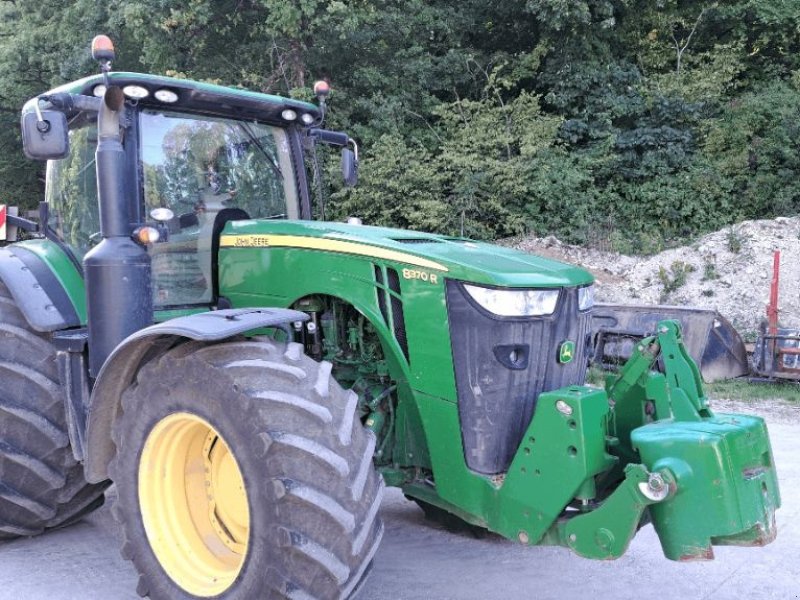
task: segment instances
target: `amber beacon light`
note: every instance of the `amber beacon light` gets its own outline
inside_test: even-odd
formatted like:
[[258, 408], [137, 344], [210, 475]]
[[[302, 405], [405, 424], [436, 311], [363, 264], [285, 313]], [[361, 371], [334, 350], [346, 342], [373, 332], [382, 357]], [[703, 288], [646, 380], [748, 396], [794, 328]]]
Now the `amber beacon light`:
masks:
[[112, 41], [107, 35], [98, 35], [93, 38], [91, 45], [92, 58], [97, 61], [104, 62], [109, 62], [114, 60], [115, 56], [115, 49]]

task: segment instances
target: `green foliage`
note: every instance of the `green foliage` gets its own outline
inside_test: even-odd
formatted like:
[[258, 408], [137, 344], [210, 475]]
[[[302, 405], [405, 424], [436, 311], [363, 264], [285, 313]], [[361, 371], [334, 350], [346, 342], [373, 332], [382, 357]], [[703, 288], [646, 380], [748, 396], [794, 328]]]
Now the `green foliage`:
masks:
[[666, 301], [672, 293], [686, 284], [688, 275], [696, 270], [694, 265], [680, 261], [674, 261], [670, 266], [669, 270], [663, 267], [659, 267], [658, 278], [662, 285], [661, 302]]
[[738, 228], [731, 226], [727, 231], [726, 242], [728, 250], [732, 253], [737, 254], [742, 250], [744, 239], [743, 235]]
[[[529, 93], [523, 93], [507, 103], [497, 90], [497, 73], [487, 75], [486, 95], [480, 100], [461, 100], [438, 107], [431, 122], [427, 123], [430, 135], [427, 145], [407, 146], [401, 137], [384, 135], [366, 154], [361, 167], [362, 179], [356, 190], [338, 192], [332, 199], [336, 217], [356, 213], [370, 223], [397, 225], [471, 237], [488, 238], [513, 235], [531, 229], [544, 231], [555, 214], [545, 210], [541, 202], [531, 203], [541, 183], [540, 154], [551, 148], [559, 120], [541, 115], [537, 97]], [[385, 205], [376, 203], [375, 198], [386, 199]]]
[[362, 147], [361, 184], [354, 190], [340, 189], [332, 153], [328, 158], [328, 218], [358, 215], [367, 222], [490, 239], [519, 233], [554, 234], [566, 240], [624, 252], [652, 253], [686, 238], [749, 218], [797, 214], [800, 209], [800, 18], [795, 0], [746, 0], [687, 2], [680, 0], [510, 0], [501, 3], [406, 0], [116, 0], [103, 4], [82, 0], [70, 3], [42, 0], [34, 5], [10, 2], [0, 4], [0, 123], [0, 200], [33, 209], [41, 195], [42, 167], [22, 158], [17, 123], [24, 100], [57, 84], [95, 72], [87, 47], [93, 34], [103, 32], [113, 36], [119, 52], [116, 68], [177, 75], [311, 99], [311, 81], [324, 76], [334, 84], [328, 127], [347, 130]]
[[780, 400], [795, 405], [800, 402], [800, 385], [792, 382], [756, 383], [750, 383], [743, 378], [719, 381], [711, 384], [705, 384], [707, 396], [713, 399], [720, 399], [739, 400], [747, 402], [754, 402], [762, 400], [767, 400], [777, 404]]
[[731, 103], [721, 118], [710, 123], [704, 150], [717, 171], [736, 196], [736, 211], [744, 218], [768, 217], [796, 213], [800, 204], [800, 180], [797, 176], [800, 165], [800, 94], [787, 82], [777, 81], [761, 90], [743, 95]]
[[78, 46], [75, 41], [86, 36], [85, 32], [103, 28], [108, 19], [103, 6], [87, 0], [80, 0], [66, 4], [52, 0], [44, 0], [34, 3], [4, 2], [0, 4], [0, 98], [0, 147], [4, 148], [0, 160], [0, 203], [19, 205], [24, 209], [34, 209], [42, 198], [43, 164], [30, 163], [22, 154], [19, 127], [20, 109], [28, 98], [53, 86], [85, 75], [91, 67], [87, 40]]
[[340, 218], [357, 215], [369, 224], [386, 226], [390, 225], [417, 230], [435, 230], [450, 218], [448, 205], [443, 198], [443, 177], [434, 166], [431, 153], [422, 147], [409, 147], [401, 136], [389, 134], [379, 137], [363, 156], [360, 168], [360, 185], [354, 189], [341, 191], [331, 197], [329, 218]]
[[702, 281], [711, 281], [719, 279], [719, 274], [717, 270], [716, 264], [715, 257], [711, 256], [706, 256], [704, 262], [703, 270], [703, 274]]

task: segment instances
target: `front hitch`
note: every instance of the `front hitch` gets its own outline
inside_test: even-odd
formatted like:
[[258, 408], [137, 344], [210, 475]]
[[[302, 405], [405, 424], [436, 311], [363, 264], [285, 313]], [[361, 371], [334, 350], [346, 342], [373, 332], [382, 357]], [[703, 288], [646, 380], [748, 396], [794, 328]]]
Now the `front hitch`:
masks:
[[[700, 374], [682, 343], [677, 321], [659, 322], [656, 335], [640, 341], [620, 373], [607, 379], [606, 391], [584, 386], [571, 386], [540, 394], [531, 420], [507, 472], [489, 477], [464, 470], [448, 480], [447, 469], [439, 470], [436, 485], [406, 484], [403, 491], [465, 520], [527, 545], [562, 545], [587, 558], [613, 559], [622, 555], [640, 527], [652, 521], [667, 557], [676, 560], [711, 559], [713, 545], [763, 545], [775, 539], [775, 511], [781, 503], [767, 430], [762, 418], [739, 415], [713, 415], [704, 394]], [[463, 463], [463, 447], [442, 441], [442, 453], [449, 452], [448, 469]], [[454, 429], [440, 440], [458, 438]], [[446, 402], [436, 406], [450, 408]]]
[[668, 469], [658, 472], [648, 472], [644, 466], [630, 463], [625, 470], [625, 478], [607, 499], [596, 510], [568, 519], [561, 520], [558, 525], [558, 544], [568, 547], [581, 556], [594, 559], [616, 559], [624, 553], [642, 521], [642, 516], [647, 507], [667, 500], [675, 494], [677, 487], [672, 473]]
[[[618, 377], [608, 381], [607, 390], [615, 408], [615, 432], [620, 444], [614, 452], [624, 462], [642, 463], [649, 471], [669, 471], [675, 478], [677, 489], [674, 498], [650, 507], [650, 515], [666, 556], [674, 560], [692, 560], [713, 559], [713, 545], [765, 545], [776, 537], [775, 510], [781, 505], [778, 484], [766, 425], [760, 417], [740, 415], [714, 415], [704, 395], [699, 371], [683, 345], [679, 323], [672, 321], [663, 321], [658, 324], [657, 335], [641, 341]], [[660, 358], [663, 373], [653, 372], [653, 367]]]

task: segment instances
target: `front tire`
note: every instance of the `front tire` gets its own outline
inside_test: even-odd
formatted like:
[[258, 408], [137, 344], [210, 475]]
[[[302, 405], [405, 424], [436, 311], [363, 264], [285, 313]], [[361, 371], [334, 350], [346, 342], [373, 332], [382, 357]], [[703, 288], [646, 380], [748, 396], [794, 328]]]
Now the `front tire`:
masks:
[[37, 535], [48, 529], [66, 526], [102, 505], [107, 484], [90, 485], [85, 479], [82, 465], [75, 460], [69, 441], [63, 388], [59, 380], [55, 349], [48, 336], [32, 330], [5, 285], [0, 283], [0, 402], [0, 540]]
[[155, 598], [221, 598], [228, 599], [277, 598], [329, 600], [350, 597], [364, 580], [384, 529], [378, 514], [384, 484], [372, 465], [375, 436], [363, 428], [356, 415], [357, 397], [334, 382], [329, 363], [317, 363], [303, 354], [301, 345], [239, 339], [211, 345], [188, 342], [145, 365], [122, 399], [123, 413], [113, 428], [117, 453], [110, 470], [118, 491], [117, 517], [123, 532], [122, 556], [133, 561], [140, 575], [138, 593]]

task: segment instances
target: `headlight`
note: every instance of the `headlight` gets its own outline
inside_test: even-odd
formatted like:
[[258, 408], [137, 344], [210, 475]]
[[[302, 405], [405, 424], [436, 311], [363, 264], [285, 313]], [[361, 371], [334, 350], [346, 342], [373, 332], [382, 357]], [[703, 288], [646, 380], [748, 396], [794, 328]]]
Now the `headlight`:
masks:
[[578, 289], [578, 307], [580, 311], [588, 310], [594, 306], [595, 287], [594, 284], [589, 286], [583, 287]]
[[464, 287], [471, 297], [486, 310], [498, 316], [539, 316], [552, 314], [555, 310], [560, 290], [517, 290], [484, 288], [465, 284]]

